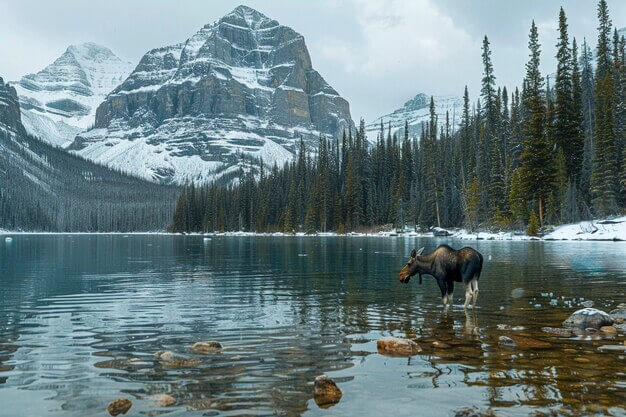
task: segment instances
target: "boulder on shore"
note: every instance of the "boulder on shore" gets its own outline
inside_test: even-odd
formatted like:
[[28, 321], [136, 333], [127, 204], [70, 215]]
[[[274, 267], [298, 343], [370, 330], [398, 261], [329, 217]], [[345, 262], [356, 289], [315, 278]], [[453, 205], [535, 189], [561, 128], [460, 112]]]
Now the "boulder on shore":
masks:
[[325, 375], [316, 376], [314, 383], [314, 399], [317, 405], [322, 408], [327, 408], [336, 404], [339, 402], [342, 396], [342, 391], [337, 386], [333, 379]]
[[585, 329], [589, 328], [598, 329], [603, 326], [609, 326], [613, 324], [613, 319], [606, 312], [593, 308], [585, 308], [576, 311], [569, 316], [563, 323], [564, 327], [575, 328], [580, 328]]
[[415, 342], [408, 339], [392, 337], [385, 337], [377, 340], [377, 349], [380, 354], [392, 356], [412, 356], [422, 351], [421, 347]]
[[111, 416], [117, 416], [120, 414], [125, 414], [129, 411], [132, 406], [132, 402], [126, 398], [118, 398], [109, 404], [107, 410]]
[[214, 341], [200, 341], [202, 342], [197, 342], [192, 345], [192, 352], [196, 354], [216, 354], [221, 352], [222, 346], [220, 342]]

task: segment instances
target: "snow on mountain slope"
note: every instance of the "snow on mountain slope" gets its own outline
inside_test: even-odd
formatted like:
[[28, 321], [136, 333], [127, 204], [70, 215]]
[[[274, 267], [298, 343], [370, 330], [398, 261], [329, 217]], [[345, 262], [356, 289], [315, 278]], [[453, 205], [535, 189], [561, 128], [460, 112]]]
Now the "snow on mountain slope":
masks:
[[[415, 97], [408, 101], [400, 108], [390, 113], [377, 118], [366, 125], [367, 136], [370, 142], [375, 143], [380, 131], [382, 121], [384, 128], [384, 135], [386, 137], [390, 124], [392, 134], [396, 132], [403, 134], [405, 121], [409, 123], [409, 132], [410, 136], [419, 136], [421, 133], [421, 124], [430, 120], [430, 96], [423, 93], [418, 93]], [[435, 111], [437, 115], [438, 127], [445, 126], [446, 113], [448, 111], [451, 129], [456, 129], [461, 119], [463, 101], [461, 96], [447, 95], [434, 96], [435, 107]]]
[[255, 10], [245, 6], [239, 6], [215, 23], [207, 24], [185, 42], [152, 50], [145, 54], [136, 68], [123, 83], [114, 90], [98, 108], [94, 128], [77, 136], [69, 149], [85, 157], [154, 181], [182, 183], [190, 180], [201, 182], [222, 178], [234, 179], [239, 169], [254, 169], [259, 158], [267, 164], [282, 164], [292, 158], [301, 135], [314, 148], [321, 134], [332, 137], [340, 135], [343, 129], [354, 127], [347, 102], [313, 69], [310, 56], [302, 35]]
[[45, 141], [58, 146], [67, 146], [78, 133], [94, 125], [96, 110], [108, 94], [124, 80], [133, 69], [132, 64], [122, 61], [107, 48], [93, 43], [85, 43], [70, 46], [59, 58], [38, 73], [26, 75], [16, 82], [12, 83], [18, 93], [23, 116], [22, 121], [27, 132]]

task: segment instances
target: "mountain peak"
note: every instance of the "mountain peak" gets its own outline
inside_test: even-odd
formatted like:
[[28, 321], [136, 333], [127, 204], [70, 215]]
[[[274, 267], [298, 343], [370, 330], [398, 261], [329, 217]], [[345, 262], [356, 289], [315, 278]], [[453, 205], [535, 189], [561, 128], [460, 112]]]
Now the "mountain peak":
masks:
[[233, 24], [243, 24], [248, 27], [253, 29], [259, 27], [261, 23], [272, 20], [262, 13], [248, 6], [244, 5], [239, 5], [229, 13], [222, 18], [219, 22], [225, 22]]

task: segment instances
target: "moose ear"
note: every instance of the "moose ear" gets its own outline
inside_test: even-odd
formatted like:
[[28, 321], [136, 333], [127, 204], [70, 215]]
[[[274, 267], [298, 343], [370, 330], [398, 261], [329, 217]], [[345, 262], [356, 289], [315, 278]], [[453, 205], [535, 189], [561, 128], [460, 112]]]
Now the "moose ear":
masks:
[[410, 257], [413, 258], [417, 255], [416, 249], [413, 249], [411, 253]]
[[419, 255], [421, 255], [425, 248], [423, 247], [419, 249], [416, 254]]

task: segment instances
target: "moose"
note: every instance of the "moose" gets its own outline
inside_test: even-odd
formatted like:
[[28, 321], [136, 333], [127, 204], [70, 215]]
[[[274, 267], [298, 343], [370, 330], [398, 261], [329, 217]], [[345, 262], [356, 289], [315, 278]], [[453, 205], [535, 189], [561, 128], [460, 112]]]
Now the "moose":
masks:
[[454, 282], [463, 282], [465, 287], [465, 310], [472, 299], [472, 308], [475, 310], [478, 293], [478, 280], [481, 273], [483, 262], [483, 256], [473, 248], [466, 247], [456, 250], [445, 244], [437, 247], [432, 253], [422, 256], [423, 247], [417, 251], [413, 249], [408, 261], [399, 274], [401, 283], [408, 283], [412, 276], [419, 274], [420, 285], [422, 281], [422, 274], [431, 275], [436, 279], [442, 295], [442, 302], [445, 308], [448, 304], [452, 304], [453, 296]]

